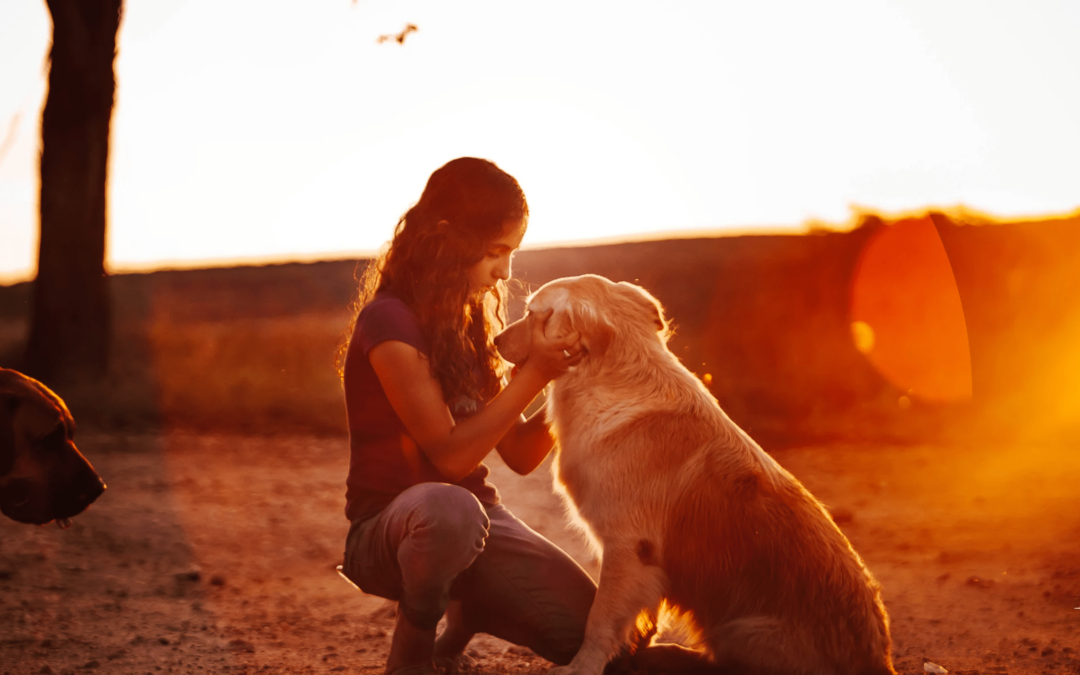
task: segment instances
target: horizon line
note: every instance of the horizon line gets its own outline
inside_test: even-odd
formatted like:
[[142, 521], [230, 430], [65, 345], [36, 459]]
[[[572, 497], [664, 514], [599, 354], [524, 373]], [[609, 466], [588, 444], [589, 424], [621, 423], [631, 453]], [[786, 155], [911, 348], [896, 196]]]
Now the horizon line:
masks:
[[[1080, 219], [1080, 207], [1066, 212], [1031, 214], [1020, 216], [998, 216], [960, 204], [949, 206], [928, 205], [920, 208], [893, 211], [851, 204], [851, 217], [845, 222], [839, 223], [808, 219], [797, 225], [771, 225], [672, 229], [585, 239], [565, 239], [529, 243], [522, 246], [522, 251], [574, 248], [689, 239], [709, 239], [751, 236], [801, 236], [822, 233], [844, 233], [856, 228], [866, 216], [877, 216], [887, 223], [937, 212], [968, 225], [996, 225], [1045, 222]], [[106, 265], [108, 275], [145, 274], [160, 272], [217, 269], [360, 260], [377, 256], [380, 249], [354, 249], [350, 250], [276, 254], [259, 256], [208, 257], [195, 259], [161, 259], [143, 262]], [[33, 281], [36, 277], [35, 269], [32, 274], [21, 273], [11, 274], [0, 272], [0, 288]]]

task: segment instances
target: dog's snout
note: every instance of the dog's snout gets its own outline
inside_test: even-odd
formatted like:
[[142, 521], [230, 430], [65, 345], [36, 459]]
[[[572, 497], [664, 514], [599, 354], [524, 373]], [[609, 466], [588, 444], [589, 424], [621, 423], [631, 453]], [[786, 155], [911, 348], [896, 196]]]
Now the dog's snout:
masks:
[[97, 499], [105, 491], [107, 487], [102, 479], [97, 478], [92, 484], [85, 486], [78, 496], [78, 501], [86, 505], [88, 505]]
[[514, 364], [520, 365], [528, 358], [529, 342], [528, 324], [527, 319], [521, 319], [511, 324], [494, 338], [494, 344], [500, 356], [505, 360]]

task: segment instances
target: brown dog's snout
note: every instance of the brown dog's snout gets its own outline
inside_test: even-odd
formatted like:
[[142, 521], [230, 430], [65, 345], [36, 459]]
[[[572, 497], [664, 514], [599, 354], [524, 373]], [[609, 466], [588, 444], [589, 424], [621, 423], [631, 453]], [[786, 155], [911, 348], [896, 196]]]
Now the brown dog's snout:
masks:
[[81, 513], [105, 491], [106, 484], [89, 463], [76, 450], [75, 455], [53, 465], [50, 471], [42, 474], [20, 478], [10, 481], [0, 493], [0, 511], [15, 521], [31, 524], [44, 524], [54, 520], [71, 518]]
[[53, 486], [53, 508], [54, 518], [69, 518], [81, 513], [105, 491], [106, 486], [103, 480], [92, 467], [80, 454], [78, 458], [82, 461], [75, 464], [68, 483], [64, 485]]

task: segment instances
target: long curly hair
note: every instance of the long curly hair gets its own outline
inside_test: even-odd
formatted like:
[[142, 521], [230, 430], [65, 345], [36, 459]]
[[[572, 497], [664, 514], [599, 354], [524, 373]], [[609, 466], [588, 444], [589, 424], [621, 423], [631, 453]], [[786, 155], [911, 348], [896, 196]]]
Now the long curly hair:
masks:
[[[445, 400], [452, 405], [461, 399], [489, 399], [499, 391], [504, 364], [494, 348], [493, 336], [506, 325], [507, 287], [501, 279], [493, 290], [471, 291], [467, 271], [484, 257], [491, 242], [501, 236], [509, 224], [527, 224], [529, 211], [525, 196], [517, 180], [488, 160], [464, 157], [449, 162], [431, 174], [418, 202], [399, 219], [389, 248], [366, 266], [359, 278], [359, 291], [347, 336], [351, 339], [358, 313], [383, 289], [392, 292], [415, 312], [430, 351], [428, 355], [431, 372], [440, 383]], [[336, 364], [343, 377], [348, 341], [340, 347]]]

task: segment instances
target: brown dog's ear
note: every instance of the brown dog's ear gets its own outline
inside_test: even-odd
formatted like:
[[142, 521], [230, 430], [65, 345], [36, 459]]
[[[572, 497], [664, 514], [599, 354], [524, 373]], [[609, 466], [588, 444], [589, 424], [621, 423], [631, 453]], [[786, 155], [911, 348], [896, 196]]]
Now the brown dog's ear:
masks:
[[36, 399], [22, 398], [15, 409], [12, 422], [15, 432], [33, 440], [37, 440], [51, 433], [63, 420], [61, 413], [57, 408], [44, 405]]

